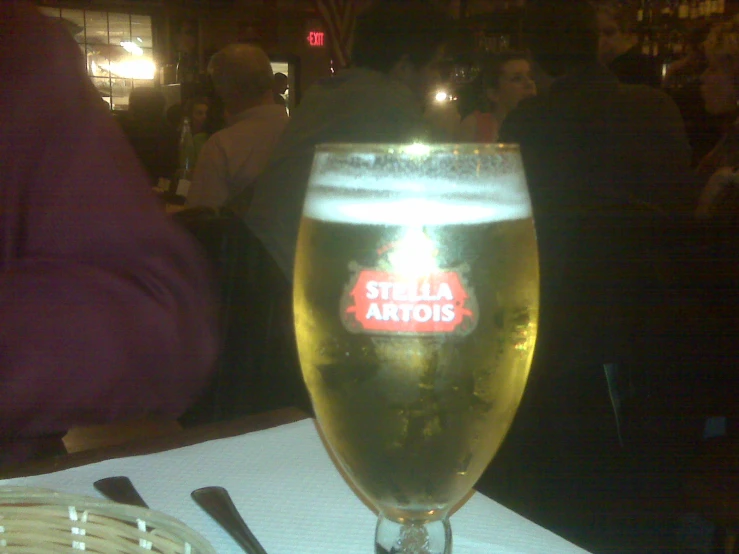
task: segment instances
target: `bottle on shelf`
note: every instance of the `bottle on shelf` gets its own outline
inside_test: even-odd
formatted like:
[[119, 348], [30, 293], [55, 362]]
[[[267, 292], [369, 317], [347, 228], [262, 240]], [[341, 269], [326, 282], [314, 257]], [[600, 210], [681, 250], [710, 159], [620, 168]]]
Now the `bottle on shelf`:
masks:
[[651, 47], [651, 35], [648, 31], [641, 36], [640, 46], [642, 54], [646, 55], [650, 55]]
[[179, 166], [176, 178], [176, 186], [174, 192], [175, 197], [179, 200], [184, 201], [188, 194], [192, 179], [194, 169], [195, 155], [195, 148], [193, 140], [189, 118], [184, 118], [180, 135], [179, 148]]
[[692, 0], [690, 6], [690, 12], [689, 17], [694, 20], [699, 18], [700, 11], [699, 2], [698, 0]]
[[688, 0], [680, 0], [678, 8], [678, 17], [682, 20], [690, 18], [690, 5]]
[[663, 4], [661, 10], [661, 17], [663, 21], [668, 22], [674, 15], [674, 8], [673, 4], [674, 4], [673, 0], [666, 0]]
[[[661, 61], [661, 77], [663, 81], [663, 86], [666, 85], [664, 81], [671, 64], [682, 57], [683, 53], [682, 37], [679, 31], [672, 29], [667, 36]], [[669, 84], [672, 89], [674, 82]]]
[[645, 25], [649, 27], [653, 25], [659, 14], [659, 12], [651, 0], [646, 0], [644, 10], [644, 21]]

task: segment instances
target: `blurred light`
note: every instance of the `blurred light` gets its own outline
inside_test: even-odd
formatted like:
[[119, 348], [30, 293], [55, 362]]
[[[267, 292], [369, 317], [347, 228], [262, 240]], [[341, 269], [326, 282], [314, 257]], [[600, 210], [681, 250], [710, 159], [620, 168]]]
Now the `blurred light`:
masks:
[[430, 154], [430, 148], [428, 145], [421, 143], [414, 143], [404, 147], [402, 150], [407, 154], [415, 156], [422, 156]]
[[446, 91], [438, 91], [435, 95], [435, 100], [440, 103], [444, 102], [448, 100], [449, 96]]
[[141, 37], [136, 37], [136, 40], [142, 43], [143, 43], [143, 39], [142, 41]]
[[401, 240], [396, 243], [395, 249], [388, 254], [388, 260], [392, 265], [394, 272], [409, 278], [427, 276], [440, 270], [437, 263], [438, 250], [436, 244], [424, 232], [422, 227], [409, 227]]
[[120, 46], [124, 48], [129, 53], [134, 55], [139, 56], [143, 55], [143, 49], [133, 42], [127, 41], [120, 42]]
[[135, 79], [150, 80], [154, 79], [156, 72], [156, 67], [154, 63], [151, 59], [137, 59], [129, 58], [129, 59], [118, 61], [113, 61], [108, 64], [99, 64], [99, 67], [116, 77], [131, 79]]

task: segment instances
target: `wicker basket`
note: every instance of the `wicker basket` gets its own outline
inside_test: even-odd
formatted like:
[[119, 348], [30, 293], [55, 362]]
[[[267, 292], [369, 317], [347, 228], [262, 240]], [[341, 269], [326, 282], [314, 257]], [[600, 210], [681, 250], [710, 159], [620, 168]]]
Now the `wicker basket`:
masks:
[[44, 489], [21, 487], [0, 487], [0, 554], [25, 554], [76, 553], [82, 551], [98, 554], [137, 554], [146, 553], [175, 554], [216, 554], [214, 549], [197, 533], [177, 520], [159, 512], [88, 497], [66, 494]]

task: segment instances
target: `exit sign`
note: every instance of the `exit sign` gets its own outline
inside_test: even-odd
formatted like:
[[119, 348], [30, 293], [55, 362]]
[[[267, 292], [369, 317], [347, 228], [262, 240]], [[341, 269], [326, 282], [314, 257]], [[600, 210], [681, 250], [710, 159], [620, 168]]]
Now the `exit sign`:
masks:
[[323, 47], [325, 44], [325, 33], [322, 31], [310, 31], [307, 38], [308, 44], [312, 47]]

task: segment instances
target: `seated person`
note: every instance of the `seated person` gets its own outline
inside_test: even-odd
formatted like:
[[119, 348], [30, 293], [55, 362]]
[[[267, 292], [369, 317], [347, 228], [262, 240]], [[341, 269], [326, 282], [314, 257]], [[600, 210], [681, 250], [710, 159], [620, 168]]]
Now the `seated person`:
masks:
[[[728, 121], [732, 121], [716, 146], [703, 159], [696, 170], [706, 180], [719, 171], [728, 176], [727, 169], [732, 173], [739, 163], [739, 88], [737, 84], [739, 77], [739, 47], [736, 42], [739, 38], [739, 16], [729, 21], [718, 24], [709, 33], [704, 46], [708, 62], [708, 66], [701, 77], [701, 92], [706, 110], [710, 115], [726, 117]], [[720, 189], [719, 182], [727, 180], [714, 179], [711, 185], [702, 195], [700, 208], [701, 215], [708, 215], [711, 205]]]
[[[715, 279], [713, 285], [718, 304], [724, 304], [729, 311], [736, 314], [729, 306], [736, 306], [736, 281], [739, 276], [739, 197], [739, 124], [736, 120], [730, 127], [721, 141], [702, 163], [701, 169], [705, 184], [699, 196], [695, 214], [699, 218], [705, 220], [714, 256], [713, 272]], [[739, 99], [739, 16], [729, 21], [717, 24], [711, 31], [705, 43], [705, 48], [708, 60], [708, 69], [703, 73], [701, 91], [704, 98], [706, 110], [713, 115], [723, 115], [733, 118], [737, 117], [737, 106]], [[725, 328], [733, 332], [738, 328], [734, 322]]]
[[137, 87], [130, 93], [128, 112], [121, 115], [118, 119], [121, 126], [139, 160], [146, 170], [149, 176], [150, 183], [154, 185], [158, 183], [159, 179], [171, 179], [175, 174], [178, 164], [178, 145], [179, 139], [177, 129], [171, 126], [165, 118], [165, 98], [159, 90], [151, 87]]
[[536, 95], [536, 86], [531, 76], [531, 65], [525, 53], [509, 51], [500, 53], [493, 56], [482, 65], [482, 89], [481, 93], [483, 109], [476, 110], [462, 120], [459, 136], [459, 140], [463, 142], [498, 142], [498, 129], [509, 112], [513, 110], [521, 100]]
[[2, 208], [0, 218], [0, 389], [0, 463], [31, 458], [44, 443], [56, 442], [72, 426], [109, 423], [151, 414], [176, 417], [188, 407], [207, 383], [218, 351], [212, 307], [210, 277], [191, 240], [166, 218], [147, 185], [147, 176], [89, 80], [78, 46], [59, 23], [44, 18], [32, 5], [21, 2], [0, 3], [0, 71], [9, 81], [0, 91], [0, 105], [4, 106], [0, 145]]
[[[641, 406], [649, 390], [658, 399], [665, 383], [674, 384], [685, 363], [672, 353], [679, 351], [681, 329], [674, 326], [674, 313], [668, 310], [672, 297], [663, 276], [676, 271], [665, 248], [689, 203], [686, 194], [694, 185], [690, 170], [691, 153], [678, 108], [666, 94], [650, 86], [623, 84], [597, 60], [599, 39], [595, 13], [588, 0], [529, 0], [524, 15], [524, 37], [536, 61], [555, 79], [546, 93], [525, 100], [506, 118], [499, 133], [502, 141], [520, 144], [536, 221], [541, 277], [541, 306], [536, 352], [523, 401], [502, 450], [508, 452], [515, 470], [508, 479], [529, 479], [531, 497], [510, 499], [532, 507], [538, 520], [589, 549], [611, 523], [608, 515], [617, 503], [617, 491], [643, 485], [624, 455], [609, 392], [607, 384], [606, 371], [634, 377], [629, 406]], [[667, 455], [670, 437], [651, 428], [642, 435], [631, 434], [632, 451], [643, 449], [651, 456]], [[658, 414], [670, 422], [673, 415], [666, 409]], [[590, 518], [588, 526], [577, 526], [584, 516]], [[565, 500], [562, 491], [578, 491]]]
[[256, 178], [265, 167], [271, 153], [288, 121], [288, 117], [284, 106], [275, 104], [273, 94], [273, 74], [269, 58], [259, 47], [245, 44], [234, 44], [228, 46], [213, 56], [208, 67], [216, 92], [223, 100], [226, 112], [227, 127], [213, 135], [201, 148], [195, 170], [192, 184], [187, 197], [187, 206], [220, 207], [238, 195], [249, 192]]
[[726, 127], [732, 123], [732, 113], [712, 114], [706, 111], [701, 94], [701, 76], [707, 68], [707, 63], [703, 45], [711, 27], [702, 25], [689, 33], [686, 38], [684, 55], [668, 65], [663, 82], [663, 88], [674, 100], [681, 112], [693, 152], [692, 163], [694, 167], [715, 147]]
[[195, 152], [195, 164], [203, 146], [211, 136], [210, 101], [207, 97], [195, 97], [188, 102], [185, 114], [190, 120], [191, 130]]
[[637, 18], [633, 7], [610, 0], [599, 0], [595, 3], [599, 36], [599, 59], [622, 83], [631, 84], [643, 84], [657, 88], [661, 87], [661, 80], [660, 67], [655, 58], [641, 52], [633, 25]]
[[292, 280], [292, 267], [300, 217], [315, 145], [327, 142], [411, 142], [428, 137], [429, 133], [423, 114], [423, 103], [426, 99], [431, 85], [438, 76], [437, 64], [440, 59], [449, 24], [447, 16], [420, 2], [386, 3], [381, 2], [358, 16], [352, 51], [352, 67], [317, 83], [306, 92], [299, 107], [291, 112], [291, 120], [280, 140], [265, 171], [256, 181], [252, 202], [236, 203], [236, 207], [243, 211], [248, 207], [245, 217], [246, 223], [263, 243], [288, 278]]

